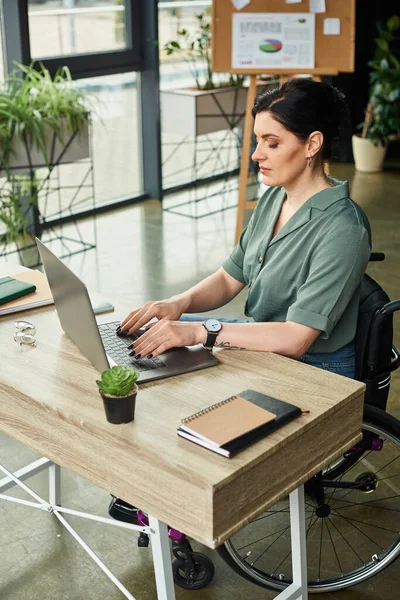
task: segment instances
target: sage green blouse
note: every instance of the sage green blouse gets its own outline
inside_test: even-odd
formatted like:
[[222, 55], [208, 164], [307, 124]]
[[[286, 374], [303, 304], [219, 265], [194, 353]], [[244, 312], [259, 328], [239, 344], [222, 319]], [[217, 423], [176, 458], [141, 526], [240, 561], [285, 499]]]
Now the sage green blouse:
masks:
[[333, 186], [310, 197], [292, 216], [272, 240], [272, 234], [286, 194], [282, 187], [270, 187], [259, 201], [250, 221], [240, 238], [239, 242], [223, 265], [224, 270], [237, 280], [248, 285], [249, 290], [244, 313], [257, 322], [281, 322], [290, 321], [321, 330], [321, 335], [307, 352], [315, 353], [335, 351], [353, 340], [356, 330], [361, 280], [366, 268], [371, 250], [371, 233], [367, 217], [359, 206], [349, 198], [349, 183], [331, 179]]

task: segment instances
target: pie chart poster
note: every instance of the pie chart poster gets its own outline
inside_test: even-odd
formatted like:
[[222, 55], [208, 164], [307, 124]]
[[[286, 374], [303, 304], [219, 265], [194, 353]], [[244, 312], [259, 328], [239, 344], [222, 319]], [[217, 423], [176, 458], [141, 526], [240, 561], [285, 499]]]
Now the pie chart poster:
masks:
[[232, 68], [236, 69], [257, 68], [261, 71], [270, 68], [297, 69], [301, 68], [310, 69], [315, 68], [315, 15], [311, 13], [234, 13], [232, 24]]

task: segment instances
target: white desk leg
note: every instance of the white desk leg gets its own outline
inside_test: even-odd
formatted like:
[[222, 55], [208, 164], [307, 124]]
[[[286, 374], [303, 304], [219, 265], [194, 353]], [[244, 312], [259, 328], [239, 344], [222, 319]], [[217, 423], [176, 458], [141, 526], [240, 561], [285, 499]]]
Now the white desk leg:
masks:
[[290, 493], [290, 513], [291, 535], [292, 559], [293, 581], [301, 590], [300, 600], [307, 600], [308, 597], [307, 574], [306, 539], [305, 516], [304, 487], [303, 485]]
[[56, 506], [61, 505], [60, 477], [61, 473], [60, 466], [54, 463], [49, 466], [49, 504], [52, 506]]
[[151, 542], [158, 600], [175, 600], [175, 595], [172, 571], [170, 547], [168, 535], [168, 526], [155, 518], [149, 515], [149, 523], [151, 534]]

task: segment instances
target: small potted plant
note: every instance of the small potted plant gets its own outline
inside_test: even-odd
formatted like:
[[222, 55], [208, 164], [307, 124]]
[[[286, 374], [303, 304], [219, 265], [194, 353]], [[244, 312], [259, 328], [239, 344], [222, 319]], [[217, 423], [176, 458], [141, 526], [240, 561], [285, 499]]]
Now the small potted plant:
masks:
[[127, 423], [134, 420], [135, 405], [138, 388], [136, 384], [138, 378], [138, 374], [133, 368], [129, 368], [125, 366], [114, 366], [104, 371], [101, 375], [101, 379], [96, 381], [103, 400], [107, 421], [114, 424]]
[[400, 133], [400, 63], [392, 46], [396, 38], [395, 33], [400, 26], [400, 17], [394, 14], [387, 22], [385, 27], [378, 26], [379, 34], [375, 41], [377, 46], [373, 60], [368, 63], [372, 68], [369, 78], [370, 86], [370, 94], [368, 104], [365, 113], [365, 120], [360, 125], [362, 135], [353, 135], [352, 141], [356, 170], [364, 172], [376, 172], [382, 170], [383, 164], [387, 149], [388, 142], [392, 137], [396, 138]]

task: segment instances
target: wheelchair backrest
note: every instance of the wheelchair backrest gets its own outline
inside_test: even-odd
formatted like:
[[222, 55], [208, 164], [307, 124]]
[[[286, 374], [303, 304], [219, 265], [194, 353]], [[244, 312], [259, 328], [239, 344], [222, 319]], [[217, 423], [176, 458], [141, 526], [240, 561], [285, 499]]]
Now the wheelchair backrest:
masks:
[[380, 366], [390, 364], [392, 352], [393, 332], [393, 320], [392, 315], [388, 315], [383, 321], [377, 335], [371, 335], [372, 324], [377, 313], [390, 300], [387, 294], [377, 282], [365, 273], [362, 281], [358, 320], [355, 342], [356, 354], [355, 378], [366, 383], [367, 387], [365, 399], [366, 403], [375, 405], [385, 410], [390, 384], [390, 372], [386, 373], [374, 374], [371, 365], [367, 365], [367, 357], [371, 355], [371, 348], [376, 358], [374, 366], [378, 370]]

